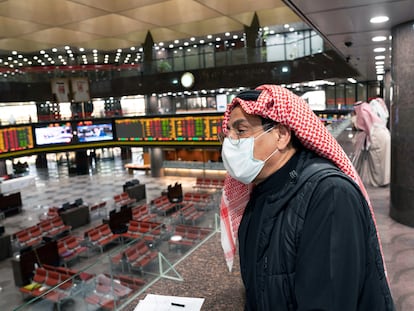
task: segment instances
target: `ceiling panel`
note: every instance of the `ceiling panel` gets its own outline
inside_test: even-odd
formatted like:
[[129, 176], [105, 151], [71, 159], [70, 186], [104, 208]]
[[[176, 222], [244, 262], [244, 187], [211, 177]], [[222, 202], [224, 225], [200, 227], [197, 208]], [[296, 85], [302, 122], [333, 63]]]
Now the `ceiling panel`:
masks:
[[117, 46], [117, 47], [122, 49], [126, 48], [130, 48], [132, 46], [136, 46], [137, 44], [132, 41], [128, 40], [123, 40], [119, 38], [102, 38], [104, 39], [88, 40], [80, 43], [82, 48], [91, 49], [96, 49], [102, 51], [113, 51], [113, 49], [108, 49], [108, 46], [112, 47], [113, 46]]
[[53, 44], [56, 46], [70, 45], [73, 44], [77, 45], [77, 44], [96, 39], [98, 38], [98, 36], [86, 33], [55, 27], [56, 28], [50, 28], [33, 33], [22, 36], [23, 39], [27, 39], [29, 40], [41, 42], [49, 44]]
[[182, 39], [188, 38], [189, 35], [186, 33], [175, 31], [168, 28], [156, 28], [151, 30], [151, 32], [154, 42], [163, 42], [172, 40], [169, 38]]
[[[283, 7], [281, 8], [277, 8], [265, 10], [258, 11], [257, 14], [259, 19], [260, 25], [264, 26], [281, 25], [285, 24], [286, 23], [293, 23], [301, 21], [301, 19], [293, 12], [288, 8], [287, 7]], [[274, 22], [277, 21], [277, 23]]]
[[70, 0], [73, 2], [86, 5], [90, 7], [95, 7], [93, 8], [104, 10], [108, 12], [113, 13], [140, 7], [157, 3], [169, 1], [167, 0], [98, 0], [100, 1], [94, 0]]
[[199, 2], [206, 6], [219, 12], [225, 15], [232, 15], [247, 12], [252, 12], [271, 8], [284, 7], [285, 5], [279, 0], [260, 0], [262, 1], [250, 0], [239, 1], [231, 0], [201, 0], [197, 2]]
[[13, 37], [24, 34], [39, 30], [47, 28], [46, 27], [46, 26], [29, 22], [0, 16], [0, 37]]
[[234, 31], [238, 31], [243, 30], [243, 25], [233, 19], [224, 16], [198, 22], [176, 25], [178, 26], [171, 26], [170, 28], [178, 32], [186, 33], [190, 36], [203, 36], [213, 34], [221, 33], [224, 28], [229, 32]]
[[38, 42], [29, 40], [10, 38], [6, 39], [0, 39], [0, 50], [9, 50], [11, 46], [12, 47], [13, 47], [15, 51], [19, 51], [24, 53], [26, 52], [30, 52], [34, 50], [38, 50], [37, 51], [54, 47], [54, 45], [41, 42]]
[[195, 1], [187, 0], [171, 0], [165, 2], [146, 6], [136, 9], [122, 12], [124, 13], [121, 13], [132, 18], [163, 27], [194, 22], [219, 16], [220, 14], [215, 11], [203, 6]]
[[0, 16], [7, 16], [11, 18], [24, 20], [54, 27], [56, 26], [83, 20], [89, 18], [101, 15], [106, 12], [101, 10], [74, 3], [70, 1], [60, 0], [10, 0], [6, 2], [0, 3]]
[[152, 25], [145, 23], [137, 21], [128, 17], [116, 14], [109, 14], [94, 18], [92, 18], [81, 22], [70, 24], [63, 27], [69, 29], [104, 36], [114, 36], [135, 31], [144, 30], [152, 28]]

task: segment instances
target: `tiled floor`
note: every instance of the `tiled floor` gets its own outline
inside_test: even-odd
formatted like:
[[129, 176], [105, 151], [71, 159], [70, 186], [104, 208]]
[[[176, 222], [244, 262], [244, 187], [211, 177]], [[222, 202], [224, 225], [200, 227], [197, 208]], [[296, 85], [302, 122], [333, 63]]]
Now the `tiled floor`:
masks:
[[[195, 182], [195, 177], [178, 177], [170, 176], [154, 178], [141, 172], [136, 172], [131, 176], [123, 167], [124, 162], [117, 155], [113, 161], [99, 161], [89, 175], [72, 176], [68, 175], [66, 166], [58, 166], [55, 162], [51, 161], [47, 170], [40, 170], [31, 165], [30, 174], [36, 176], [36, 185], [22, 191], [22, 198], [24, 206], [24, 212], [18, 215], [6, 218], [2, 222], [6, 229], [6, 233], [11, 234], [21, 229], [39, 223], [39, 217], [46, 212], [48, 206], [59, 205], [67, 201], [72, 201], [76, 198], [81, 197], [88, 203], [92, 203], [102, 200], [110, 201], [114, 194], [120, 193], [125, 182], [133, 178], [138, 178], [140, 182], [146, 184], [147, 196], [147, 201], [160, 195], [161, 191], [178, 180], [183, 184], [184, 192], [191, 190]], [[202, 310], [243, 310], [243, 290], [237, 264], [232, 274], [227, 271], [221, 249], [219, 235], [217, 234], [176, 266], [177, 270], [184, 278], [183, 282], [161, 279], [149, 288], [145, 293], [153, 293], [184, 296], [205, 297], [205, 301]], [[414, 311], [414, 229], [395, 222], [388, 216], [388, 211], [390, 196], [388, 187], [382, 188], [368, 188], [368, 192], [371, 198], [376, 214], [376, 218], [388, 271], [389, 280], [396, 305], [398, 311]], [[7, 311], [12, 310], [22, 303], [22, 297], [15, 286], [10, 259], [0, 261], [0, 311]], [[127, 305], [126, 310], [133, 310], [137, 302], [136, 300]], [[95, 218], [91, 226], [102, 220]]]

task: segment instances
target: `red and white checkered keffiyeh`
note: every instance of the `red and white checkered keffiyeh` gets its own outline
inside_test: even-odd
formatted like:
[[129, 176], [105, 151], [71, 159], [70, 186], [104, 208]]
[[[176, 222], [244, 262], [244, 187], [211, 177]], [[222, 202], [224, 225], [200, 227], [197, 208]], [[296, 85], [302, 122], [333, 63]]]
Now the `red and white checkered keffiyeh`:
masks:
[[[228, 106], [224, 115], [223, 128], [223, 132], [227, 133], [227, 124], [232, 110], [236, 105], [240, 105], [243, 110], [249, 114], [261, 116], [265, 118], [269, 118], [290, 128], [305, 147], [313, 151], [319, 155], [330, 160], [340, 169], [357, 183], [368, 202], [373, 218], [374, 215], [368, 195], [362, 182], [358, 174], [344, 151], [337, 141], [329, 132], [321, 121], [309, 107], [309, 105], [301, 98], [284, 88], [276, 85], [262, 85], [256, 89], [262, 91], [256, 101], [250, 100], [243, 100], [236, 97]], [[221, 228], [221, 239], [226, 261], [230, 271], [231, 271], [236, 250], [236, 242], [238, 229], [244, 210], [249, 199], [252, 186], [243, 184], [229, 176], [226, 177], [220, 206]]]

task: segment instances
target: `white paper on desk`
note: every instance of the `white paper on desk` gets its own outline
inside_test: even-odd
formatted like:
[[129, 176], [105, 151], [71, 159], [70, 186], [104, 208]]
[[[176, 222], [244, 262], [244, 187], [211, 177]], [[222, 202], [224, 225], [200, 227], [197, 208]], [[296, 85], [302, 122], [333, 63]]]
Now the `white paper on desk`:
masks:
[[[134, 311], [200, 311], [203, 303], [205, 299], [203, 298], [183, 297], [148, 294], [145, 298], [139, 302]], [[184, 307], [174, 306], [170, 303], [175, 303], [184, 305]]]

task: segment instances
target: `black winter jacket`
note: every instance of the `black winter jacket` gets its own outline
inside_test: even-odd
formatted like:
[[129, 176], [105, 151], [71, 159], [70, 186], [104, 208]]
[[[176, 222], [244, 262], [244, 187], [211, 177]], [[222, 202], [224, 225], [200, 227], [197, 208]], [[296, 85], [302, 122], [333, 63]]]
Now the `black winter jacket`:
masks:
[[385, 275], [375, 227], [366, 201], [355, 183], [328, 161], [323, 159], [308, 151], [300, 151], [282, 168], [254, 188], [239, 228], [239, 250], [242, 276], [246, 291], [246, 310], [271, 311], [297, 310], [354, 311], [372, 311], [394, 310], [393, 302]]

